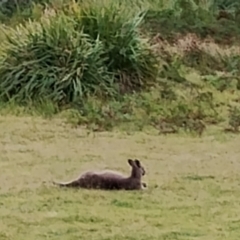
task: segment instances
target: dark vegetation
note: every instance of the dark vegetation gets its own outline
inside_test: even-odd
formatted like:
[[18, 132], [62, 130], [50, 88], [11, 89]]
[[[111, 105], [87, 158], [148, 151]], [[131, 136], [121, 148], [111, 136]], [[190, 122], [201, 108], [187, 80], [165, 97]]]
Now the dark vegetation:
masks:
[[238, 132], [240, 113], [239, 103], [240, 97], [240, 61], [238, 41], [240, 40], [240, 2], [231, 0], [222, 1], [182, 0], [171, 1], [143, 0], [133, 1], [90, 0], [76, 2], [68, 0], [52, 1], [9, 0], [1, 1], [0, 8], [1, 29], [0, 38], [1, 42], [0, 67], [0, 99], [3, 104], [12, 103], [23, 106], [27, 109], [41, 109], [41, 113], [49, 115], [65, 111], [69, 120], [75, 125], [84, 125], [96, 131], [109, 130], [117, 126], [126, 129], [142, 130], [145, 126], [151, 126], [159, 130], [159, 133], [175, 133], [182, 130], [194, 132], [201, 136], [207, 126], [224, 122], [229, 125], [225, 130]]

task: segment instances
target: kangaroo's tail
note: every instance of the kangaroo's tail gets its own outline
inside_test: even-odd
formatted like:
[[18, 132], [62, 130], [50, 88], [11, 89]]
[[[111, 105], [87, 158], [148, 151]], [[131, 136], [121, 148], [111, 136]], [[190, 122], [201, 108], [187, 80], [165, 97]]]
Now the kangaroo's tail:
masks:
[[53, 184], [58, 186], [61, 187], [71, 187], [75, 188], [80, 187], [79, 182], [78, 180], [74, 180], [72, 181], [63, 183], [61, 182], [52, 181]]

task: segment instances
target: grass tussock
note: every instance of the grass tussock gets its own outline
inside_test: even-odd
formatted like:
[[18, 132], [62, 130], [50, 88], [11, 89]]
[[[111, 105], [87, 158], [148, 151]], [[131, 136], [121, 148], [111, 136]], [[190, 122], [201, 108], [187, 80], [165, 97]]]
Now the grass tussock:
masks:
[[[3, 100], [16, 99], [16, 101], [21, 102], [42, 98], [46, 98], [55, 102], [67, 104], [79, 100], [91, 94], [96, 95], [114, 96], [122, 92], [138, 90], [146, 87], [147, 83], [155, 79], [157, 72], [157, 60], [146, 41], [140, 35], [137, 30], [137, 26], [142, 20], [138, 17], [130, 19], [126, 24], [121, 13], [114, 12], [110, 9], [101, 15], [97, 16], [98, 11], [94, 9], [94, 6], [88, 6], [84, 9], [80, 7], [70, 14], [76, 14], [71, 17], [62, 13], [56, 15], [40, 22], [38, 29], [26, 26], [24, 37], [16, 38], [17, 34], [7, 35], [6, 39], [4, 43], [6, 47], [2, 54], [0, 73], [2, 80], [0, 86], [0, 96]], [[112, 19], [113, 20], [110, 28], [105, 28]]]

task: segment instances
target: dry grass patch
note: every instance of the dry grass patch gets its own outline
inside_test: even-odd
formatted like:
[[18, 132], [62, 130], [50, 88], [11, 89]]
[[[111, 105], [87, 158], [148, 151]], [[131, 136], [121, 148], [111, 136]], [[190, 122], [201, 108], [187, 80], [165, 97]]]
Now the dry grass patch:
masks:
[[[203, 240], [222, 239], [240, 239], [240, 191], [239, 136], [212, 136], [208, 135], [200, 139], [180, 136], [158, 136], [139, 133], [128, 135], [121, 133], [105, 133], [89, 135], [84, 130], [71, 128], [60, 120], [42, 120], [37, 118], [13, 117], [0, 117], [0, 146], [1, 156], [0, 167], [1, 171], [0, 180], [0, 239], [22, 239], [26, 240], [39, 239], [95, 239], [99, 240], [116, 239], [140, 240], [169, 239], [199, 239]], [[111, 168], [128, 173], [129, 167], [126, 161], [129, 157], [141, 159], [147, 171], [147, 175], [144, 181], [148, 182], [149, 189], [142, 192], [111, 192], [84, 190], [59, 189], [49, 183], [53, 180], [68, 180], [85, 170], [94, 168], [98, 169]]]
[[168, 52], [172, 54], [177, 54], [181, 56], [187, 51], [197, 48], [208, 53], [213, 56], [218, 56], [225, 57], [227, 56], [240, 54], [240, 47], [237, 45], [225, 45], [227, 46], [216, 44], [212, 38], [200, 39], [197, 35], [192, 33], [188, 33], [189, 34], [179, 35], [178, 39], [177, 37], [174, 44], [170, 43], [166, 40], [163, 40], [159, 33], [151, 39], [152, 43], [156, 44], [156, 49], [160, 49], [160, 53], [162, 48], [163, 48]]

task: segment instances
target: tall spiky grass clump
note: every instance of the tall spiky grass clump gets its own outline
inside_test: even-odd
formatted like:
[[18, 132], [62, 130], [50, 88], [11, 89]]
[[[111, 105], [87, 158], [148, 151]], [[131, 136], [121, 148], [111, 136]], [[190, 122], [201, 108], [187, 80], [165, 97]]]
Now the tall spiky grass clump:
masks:
[[75, 7], [75, 11], [68, 14], [61, 11], [48, 19], [44, 19], [37, 23], [29, 23], [26, 27], [22, 27], [21, 33], [12, 30], [12, 33], [7, 32], [6, 39], [3, 43], [0, 58], [0, 98], [6, 101], [13, 98], [18, 102], [24, 102], [40, 98], [48, 99], [58, 103], [65, 104], [84, 99], [85, 96], [94, 95], [103, 96], [116, 96], [124, 90], [135, 90], [142, 89], [149, 82], [154, 81], [157, 73], [157, 59], [153, 54], [149, 46], [141, 37], [137, 29], [140, 19], [127, 17], [126, 22], [122, 13], [113, 8], [103, 10], [92, 5], [80, 6], [77, 5], [77, 12]]
[[140, 27], [145, 17], [140, 8], [136, 7], [132, 4], [132, 9], [127, 6], [130, 5], [120, 1], [109, 1], [87, 0], [79, 7], [72, 8], [68, 13], [70, 16], [74, 16], [74, 18], [77, 23], [77, 29], [83, 29], [84, 33], [88, 34], [93, 40], [99, 39], [104, 44], [105, 60], [104, 62], [110, 72], [114, 73], [115, 80], [118, 84], [123, 92], [140, 89], [146, 86], [151, 80], [155, 80], [158, 70], [158, 59], [154, 54], [148, 42], [148, 39], [144, 38], [140, 31]]
[[74, 29], [74, 24], [71, 19], [63, 15], [60, 15], [42, 23], [41, 22], [37, 30], [29, 27], [23, 36], [17, 38], [17, 35], [9, 35], [5, 44], [5, 55], [1, 58], [0, 75], [1, 79], [0, 86], [0, 95], [4, 101], [14, 97], [16, 101], [22, 102], [39, 98], [44, 98], [52, 100], [56, 102], [71, 102], [84, 95], [93, 93], [101, 88], [104, 93], [104, 87], [110, 87], [111, 81], [111, 77], [104, 65], [102, 56], [104, 52], [103, 45], [97, 39], [94, 41], [90, 40], [88, 35]]

